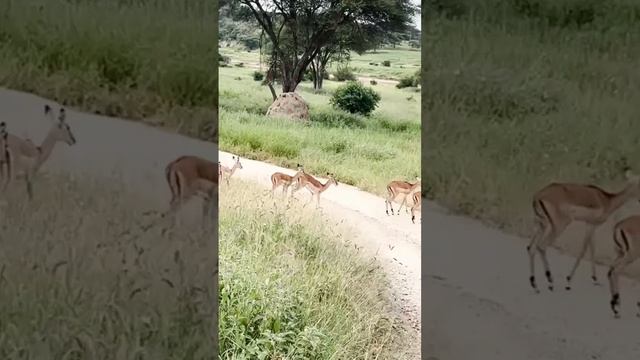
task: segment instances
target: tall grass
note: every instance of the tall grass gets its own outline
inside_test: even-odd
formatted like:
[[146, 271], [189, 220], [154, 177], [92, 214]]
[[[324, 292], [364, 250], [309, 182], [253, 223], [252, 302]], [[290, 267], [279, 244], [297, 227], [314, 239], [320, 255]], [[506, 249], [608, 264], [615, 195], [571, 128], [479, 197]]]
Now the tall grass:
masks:
[[518, 233], [529, 234], [531, 226], [531, 195], [551, 181], [571, 181], [596, 184], [613, 191], [620, 189], [623, 172], [628, 166], [640, 173], [640, 158], [636, 156], [638, 150], [640, 81], [635, 62], [640, 55], [640, 29], [632, 19], [640, 14], [638, 2], [613, 1], [604, 6], [587, 1], [497, 0], [480, 1], [435, 1], [446, 10], [432, 16], [425, 31], [425, 49], [429, 54], [425, 76], [426, 108], [429, 124], [425, 139], [429, 149], [423, 156], [429, 170], [425, 171], [425, 186], [430, 197], [456, 210], [490, 222]]
[[386, 305], [387, 285], [382, 273], [376, 264], [361, 258], [347, 239], [349, 230], [318, 217], [312, 209], [305, 209], [295, 202], [287, 206], [282, 202], [276, 206], [271, 198], [256, 186], [238, 181], [221, 190], [220, 207], [220, 351], [221, 359], [388, 359], [400, 354], [396, 348], [391, 309]]
[[177, 227], [173, 233], [162, 235], [158, 226], [145, 231], [140, 227], [152, 222], [142, 216], [142, 212], [149, 209], [146, 200], [127, 188], [116, 179], [95, 180], [84, 177], [82, 181], [60, 175], [52, 175], [49, 180], [40, 180], [37, 188], [48, 190], [39, 192], [32, 203], [25, 200], [24, 191], [13, 191], [2, 210], [0, 223], [0, 359], [124, 359], [214, 359], [215, 344], [212, 335], [215, 297], [210, 282], [215, 262], [211, 255], [211, 232]]
[[213, 131], [212, 126], [217, 95], [216, 46], [214, 42], [216, 2], [203, 0], [190, 1], [164, 0], [124, 1], [92, 0], [67, 1], [59, 0], [5, 0], [0, 5], [0, 86], [34, 93], [91, 112], [140, 120], [177, 129], [186, 134], [208, 139]]

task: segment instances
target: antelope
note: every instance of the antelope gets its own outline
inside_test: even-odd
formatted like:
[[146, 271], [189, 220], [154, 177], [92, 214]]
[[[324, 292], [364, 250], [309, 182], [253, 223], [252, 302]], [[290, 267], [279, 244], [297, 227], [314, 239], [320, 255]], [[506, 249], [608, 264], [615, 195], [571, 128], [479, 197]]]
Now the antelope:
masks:
[[171, 192], [170, 208], [168, 213], [173, 214], [177, 212], [185, 202], [194, 196], [201, 197], [204, 201], [202, 212], [203, 219], [206, 219], [211, 211], [215, 211], [214, 201], [217, 197], [218, 174], [215, 170], [215, 164], [208, 160], [196, 156], [186, 155], [179, 157], [168, 164], [165, 168], [165, 176]]
[[598, 284], [596, 275], [595, 262], [595, 251], [593, 241], [593, 236], [595, 229], [606, 221], [610, 215], [631, 199], [640, 197], [640, 177], [626, 171], [627, 185], [623, 190], [616, 193], [610, 193], [596, 186], [571, 183], [551, 183], [534, 194], [532, 204], [534, 215], [534, 220], [537, 228], [527, 248], [530, 266], [530, 274], [529, 281], [535, 292], [539, 293], [535, 278], [535, 256], [536, 252], [540, 254], [545, 270], [549, 290], [553, 292], [553, 280], [546, 254], [547, 247], [553, 244], [570, 223], [577, 221], [583, 222], [587, 227], [581, 250], [567, 278], [566, 290], [571, 290], [571, 282], [576, 270], [585, 254], [589, 249], [591, 260], [591, 277], [595, 285]]
[[421, 198], [422, 193], [419, 191], [415, 192], [414, 192], [412, 196], [413, 204], [411, 208], [411, 217], [412, 223], [416, 224], [415, 223], [415, 212], [417, 211], [421, 211]]
[[[620, 304], [619, 283], [619, 277], [623, 270], [635, 261], [640, 257], [640, 215], [633, 215], [620, 221], [614, 226], [613, 231], [614, 248], [617, 256], [611, 265], [607, 274], [609, 282], [611, 296], [610, 305], [615, 317], [619, 318], [619, 313], [617, 308]], [[640, 301], [637, 302], [638, 311], [637, 316], [640, 317]]]
[[2, 187], [3, 191], [7, 188], [8, 184], [12, 181], [14, 176], [21, 175], [25, 181], [29, 199], [33, 198], [32, 182], [36, 173], [40, 168], [49, 158], [55, 146], [59, 142], [63, 142], [70, 146], [75, 144], [76, 140], [69, 126], [66, 122], [66, 112], [64, 108], [60, 108], [57, 119], [54, 116], [53, 111], [49, 105], [44, 105], [44, 115], [51, 121], [52, 125], [49, 131], [43, 140], [40, 146], [36, 146], [30, 139], [24, 139], [11, 134], [7, 135], [8, 158], [7, 163], [11, 163], [15, 171], [6, 178]]
[[276, 172], [271, 175], [272, 191], [272, 196], [274, 195], [275, 189], [282, 185], [283, 188], [283, 196], [286, 196], [287, 191], [291, 184], [295, 183], [301, 174], [304, 173], [303, 165], [297, 163], [297, 172], [292, 176], [280, 172]]
[[[387, 215], [389, 215], [389, 206], [391, 209], [392, 216], [394, 213], [392, 202], [396, 197], [400, 195], [404, 195], [403, 201], [402, 201], [397, 213], [399, 215], [402, 206], [406, 204], [407, 197], [417, 190], [421, 185], [421, 179], [418, 177], [416, 177], [416, 182], [412, 183], [405, 181], [391, 181], [387, 186], [388, 197], [385, 200], [385, 210]], [[409, 210], [405, 207], [407, 214]]]
[[335, 179], [333, 174], [327, 173], [328, 178], [324, 185], [312, 176], [303, 172], [300, 172], [296, 182], [296, 186], [292, 190], [291, 197], [297, 191], [303, 187], [310, 191], [311, 195], [310, 202], [315, 195], [317, 200], [316, 204], [316, 208], [320, 208], [320, 195], [325, 191], [333, 184], [338, 187], [338, 183]]
[[226, 166], [219, 164], [219, 170], [220, 174], [225, 181], [228, 186], [230, 177], [234, 174], [237, 169], [241, 169], [243, 168], [241, 163], [240, 162], [240, 157], [233, 156], [232, 158], [234, 161], [234, 165], [230, 168]]

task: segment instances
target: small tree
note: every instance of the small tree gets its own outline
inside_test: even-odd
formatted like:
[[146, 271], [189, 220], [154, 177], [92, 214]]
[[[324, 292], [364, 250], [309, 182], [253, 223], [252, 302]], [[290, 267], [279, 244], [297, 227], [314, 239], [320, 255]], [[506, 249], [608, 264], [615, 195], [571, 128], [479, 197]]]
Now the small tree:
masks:
[[381, 99], [380, 95], [371, 88], [370, 87], [366, 87], [359, 82], [354, 81], [346, 84], [338, 88], [330, 100], [330, 103], [335, 107], [348, 112], [356, 114], [361, 114], [367, 116], [373, 112]]

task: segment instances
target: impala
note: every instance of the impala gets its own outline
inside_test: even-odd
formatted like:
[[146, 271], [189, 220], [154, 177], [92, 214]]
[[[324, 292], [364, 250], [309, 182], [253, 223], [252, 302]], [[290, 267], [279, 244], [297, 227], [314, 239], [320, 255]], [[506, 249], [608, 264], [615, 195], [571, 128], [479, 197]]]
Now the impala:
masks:
[[610, 193], [596, 186], [571, 183], [552, 183], [534, 194], [532, 203], [534, 214], [534, 220], [537, 228], [527, 248], [530, 266], [530, 273], [529, 282], [535, 291], [539, 292], [535, 279], [535, 258], [536, 252], [540, 254], [545, 270], [549, 290], [553, 291], [553, 280], [546, 254], [547, 247], [553, 244], [570, 223], [577, 221], [583, 222], [587, 227], [580, 252], [567, 278], [566, 290], [571, 290], [571, 281], [579, 265], [587, 250], [590, 250], [592, 281], [597, 284], [595, 265], [595, 251], [593, 241], [593, 235], [596, 228], [607, 220], [611, 214], [632, 198], [638, 199], [640, 195], [639, 183], [640, 178], [627, 171], [626, 175], [628, 182], [624, 189], [616, 193]]
[[219, 170], [222, 177], [229, 186], [229, 181], [230, 177], [234, 174], [236, 170], [241, 169], [243, 168], [241, 163], [240, 162], [240, 157], [233, 156], [232, 158], [234, 161], [234, 165], [230, 168], [226, 166], [222, 165], [221, 164]]
[[165, 169], [165, 176], [171, 192], [171, 196], [169, 213], [173, 214], [178, 211], [181, 206], [192, 197], [197, 196], [204, 200], [202, 211], [202, 216], [206, 220], [212, 211], [215, 213], [216, 209], [218, 190], [218, 178], [219, 172], [216, 172], [215, 165], [213, 162], [196, 156], [187, 155], [179, 157], [167, 165]]
[[272, 197], [276, 189], [281, 185], [283, 189], [283, 196], [286, 196], [287, 191], [291, 184], [295, 183], [301, 174], [304, 173], [303, 165], [297, 163], [297, 172], [293, 176], [285, 174], [280, 172], [276, 172], [271, 175], [272, 191]]
[[[613, 234], [614, 248], [617, 256], [610, 267], [607, 275], [608, 277], [611, 296], [610, 305], [615, 317], [619, 317], [618, 307], [620, 303], [619, 284], [619, 277], [623, 270], [635, 261], [640, 257], [640, 215], [635, 215], [626, 218], [618, 222], [613, 229]], [[640, 301], [637, 302], [638, 310], [637, 316], [640, 316]]]
[[11, 134], [7, 134], [8, 162], [12, 163], [13, 173], [6, 177], [3, 186], [3, 191], [13, 179], [13, 177], [19, 175], [24, 178], [29, 198], [33, 198], [32, 182], [36, 173], [40, 168], [49, 158], [55, 146], [59, 142], [64, 142], [70, 146], [75, 144], [76, 140], [69, 126], [66, 122], [66, 112], [64, 108], [60, 108], [57, 119], [55, 117], [53, 111], [49, 105], [44, 105], [44, 114], [51, 122], [52, 126], [39, 147], [30, 140], [21, 138]]
[[310, 202], [315, 195], [317, 200], [316, 204], [316, 208], [320, 208], [320, 195], [325, 191], [333, 184], [338, 187], [338, 183], [335, 179], [333, 174], [327, 173], [328, 178], [324, 185], [312, 176], [301, 171], [291, 194], [293, 198], [294, 193], [303, 187], [310, 191], [311, 195]]
[[[418, 177], [416, 177], [416, 182], [412, 183], [405, 181], [391, 181], [387, 186], [387, 191], [388, 195], [385, 201], [385, 210], [387, 215], [389, 215], [389, 206], [391, 209], [391, 214], [394, 215], [394, 210], [392, 205], [392, 201], [402, 194], [403, 199], [397, 213], [399, 215], [402, 206], [406, 204], [407, 197], [417, 190], [421, 187], [421, 179]], [[406, 207], [405, 208], [408, 214], [408, 211]]]
[[414, 192], [412, 196], [413, 204], [411, 208], [411, 217], [412, 223], [415, 223], [415, 212], [417, 211], [421, 211], [421, 202], [422, 194], [419, 190], [418, 192]]

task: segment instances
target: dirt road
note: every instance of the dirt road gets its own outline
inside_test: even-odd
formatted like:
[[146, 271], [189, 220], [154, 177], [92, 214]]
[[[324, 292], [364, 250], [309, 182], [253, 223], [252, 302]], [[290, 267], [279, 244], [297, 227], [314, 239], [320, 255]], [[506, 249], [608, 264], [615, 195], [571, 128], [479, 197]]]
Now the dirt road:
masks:
[[[579, 360], [589, 359], [626, 360], [638, 358], [640, 354], [640, 319], [636, 318], [636, 302], [640, 297], [640, 288], [628, 279], [622, 279], [622, 319], [614, 320], [608, 306], [609, 299], [605, 267], [598, 267], [598, 275], [603, 286], [595, 286], [591, 283], [588, 263], [583, 263], [575, 278], [572, 291], [565, 291], [563, 281], [574, 260], [550, 249], [549, 259], [556, 283], [555, 293], [547, 291], [540, 264], [536, 264], [542, 292], [536, 296], [528, 285], [528, 262], [525, 239], [516, 238], [488, 228], [478, 222], [461, 217], [447, 215], [443, 209], [431, 204], [423, 206], [426, 235], [423, 270], [425, 288], [424, 331], [426, 359], [433, 358], [444, 360], [486, 359], [499, 360], [552, 360], [556, 359]], [[610, 240], [605, 229], [598, 234], [601, 241], [596, 248], [596, 252], [604, 251]]]
[[[321, 212], [335, 219], [342, 220], [353, 230], [357, 237], [351, 240], [363, 249], [368, 256], [374, 256], [379, 262], [386, 273], [392, 287], [393, 304], [405, 323], [411, 327], [407, 331], [412, 344], [407, 359], [420, 359], [420, 268], [421, 262], [420, 225], [419, 220], [412, 224], [409, 216], [402, 210], [401, 215], [387, 216], [384, 209], [384, 199], [345, 184], [340, 184], [336, 187], [332, 186], [321, 195]], [[293, 175], [296, 170], [286, 169], [262, 162], [242, 159], [243, 169], [236, 172], [234, 176], [261, 184], [271, 190], [270, 175], [277, 171]], [[232, 165], [232, 154], [219, 152], [219, 160], [228, 166]], [[297, 192], [300, 198], [308, 200], [310, 196], [307, 190]], [[325, 182], [326, 178], [318, 177], [321, 182]]]
[[[112, 176], [115, 171], [131, 186], [150, 194], [150, 198], [160, 210], [167, 207], [169, 192], [164, 179], [164, 167], [170, 161], [183, 154], [191, 154], [211, 158], [217, 149], [213, 144], [189, 138], [134, 122], [82, 113], [67, 109], [67, 120], [78, 141], [72, 148], [62, 143], [57, 145], [49, 161], [43, 167], [43, 172], [63, 170], [77, 175]], [[413, 328], [407, 331], [414, 340], [409, 359], [419, 359], [420, 293], [420, 224], [412, 224], [408, 215], [389, 217], [384, 212], [384, 200], [347, 185], [341, 184], [328, 190], [322, 195], [322, 204], [325, 213], [342, 220], [356, 231], [357, 236], [353, 241], [378, 260], [389, 276], [397, 310]], [[57, 112], [58, 107], [55, 103], [33, 95], [0, 89], [0, 121], [7, 121], [9, 132], [21, 136], [28, 136], [38, 145], [51, 127], [43, 115], [44, 104], [51, 104]], [[288, 171], [265, 163], [243, 160], [244, 169], [239, 171], [235, 176], [270, 186], [269, 177], [274, 171]], [[219, 153], [222, 162], [231, 163], [230, 154]], [[39, 190], [36, 186], [34, 190], [36, 197]]]

